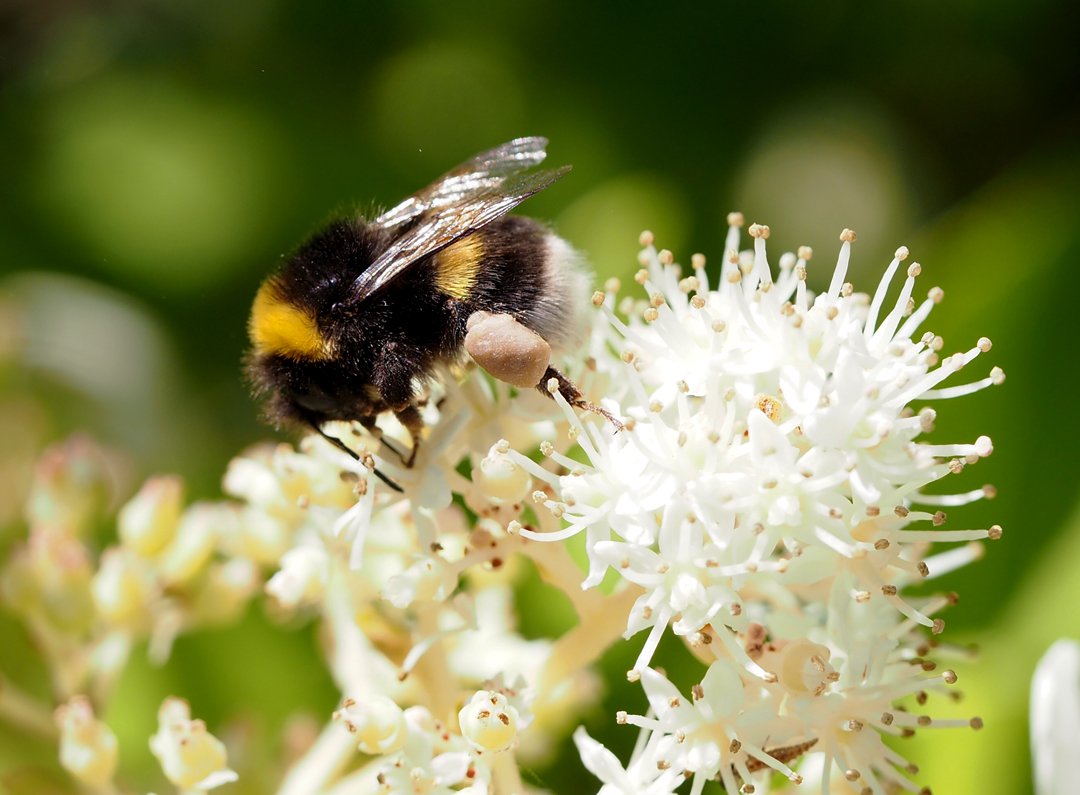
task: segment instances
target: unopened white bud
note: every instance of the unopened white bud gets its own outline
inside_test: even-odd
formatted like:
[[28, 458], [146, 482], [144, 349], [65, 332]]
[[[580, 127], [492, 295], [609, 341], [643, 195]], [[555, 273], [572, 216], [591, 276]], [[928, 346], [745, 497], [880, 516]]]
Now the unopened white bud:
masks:
[[270, 578], [265, 587], [265, 591], [283, 606], [290, 609], [319, 600], [325, 592], [326, 583], [329, 575], [330, 557], [323, 546], [306, 545], [293, 548], [282, 556], [280, 570]]
[[456, 572], [439, 557], [427, 557], [415, 563], [403, 572], [390, 578], [383, 589], [383, 596], [396, 607], [405, 608], [417, 601], [424, 602], [440, 602], [447, 598], [457, 585]]
[[501, 441], [493, 445], [473, 473], [473, 482], [488, 496], [508, 503], [521, 502], [530, 491], [532, 484], [531, 478], [527, 472], [515, 462], [506, 451], [507, 444]]
[[506, 750], [513, 744], [517, 736], [519, 717], [516, 708], [509, 703], [503, 694], [493, 691], [477, 691], [470, 700], [459, 712], [458, 717], [462, 734], [470, 744], [478, 750], [494, 752]]
[[227, 753], [224, 744], [207, 730], [204, 721], [192, 720], [187, 702], [171, 696], [164, 701], [158, 713], [159, 723], [158, 731], [150, 740], [151, 751], [161, 764], [164, 774], [174, 785], [184, 790], [207, 790], [237, 780], [237, 774], [227, 767]]
[[407, 727], [403, 711], [394, 701], [384, 695], [374, 695], [360, 700], [347, 699], [340, 710], [334, 712], [333, 717], [343, 723], [350, 732], [356, 735], [359, 751], [371, 755], [392, 753], [402, 748], [407, 737]]
[[9, 607], [43, 622], [51, 630], [76, 636], [90, 630], [94, 619], [94, 609], [91, 594], [92, 568], [87, 548], [74, 536], [42, 526], [32, 529], [28, 543], [15, 548], [6, 562], [0, 580], [0, 599]]
[[118, 754], [118, 743], [115, 734], [102, 722], [95, 717], [89, 699], [84, 696], [76, 696], [56, 710], [55, 719], [60, 730], [59, 759], [62, 766], [81, 783], [91, 788], [102, 790], [107, 788], [116, 770]]
[[191, 608], [191, 615], [201, 624], [225, 625], [238, 619], [250, 599], [256, 592], [261, 582], [260, 572], [255, 562], [242, 558], [234, 558], [224, 562], [211, 564], [199, 582]]
[[177, 476], [160, 476], [149, 479], [132, 499], [121, 508], [118, 517], [118, 533], [123, 544], [141, 555], [152, 556], [162, 550], [174, 537], [180, 518], [183, 485]]
[[100, 565], [91, 583], [92, 596], [98, 613], [109, 625], [136, 629], [144, 626], [149, 617], [149, 610], [157, 593], [157, 586], [153, 573], [142, 558], [123, 548], [110, 548], [102, 554]]
[[226, 506], [206, 503], [190, 506], [182, 515], [177, 532], [171, 543], [161, 553], [158, 560], [159, 577], [168, 585], [178, 585], [189, 581], [202, 571], [214, 552], [221, 529], [234, 520], [234, 513]]

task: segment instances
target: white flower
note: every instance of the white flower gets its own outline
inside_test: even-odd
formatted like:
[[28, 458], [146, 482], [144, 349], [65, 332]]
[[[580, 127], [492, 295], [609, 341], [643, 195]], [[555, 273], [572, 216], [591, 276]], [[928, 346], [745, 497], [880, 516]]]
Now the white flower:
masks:
[[[882, 792], [914, 788], [914, 767], [888, 741], [926, 728], [982, 725], [978, 719], [938, 717], [955, 673], [938, 668], [936, 635], [952, 598], [912, 587], [975, 559], [1001, 528], [944, 529], [946, 509], [992, 495], [990, 487], [956, 493], [935, 483], [992, 453], [989, 438], [962, 444], [928, 443], [936, 415], [925, 404], [1002, 382], [1000, 370], [964, 385], [941, 383], [991, 348], [988, 339], [942, 360], [943, 340], [920, 329], [942, 296], [936, 288], [918, 305], [911, 299], [921, 266], [910, 264], [902, 286], [889, 287], [909, 253], [899, 248], [872, 297], [845, 283], [854, 234], [846, 229], [829, 288], [815, 298], [805, 288], [810, 249], [782, 256], [774, 272], [766, 258], [767, 227], [752, 225], [753, 251], [737, 253], [742, 218], [734, 214], [718, 283], [711, 289], [700, 255], [686, 274], [645, 235], [638, 282], [645, 294], [617, 301], [614, 281], [592, 299], [598, 311], [581, 361], [555, 362], [611, 423], [569, 407], [561, 395], [513, 390], [461, 364], [419, 399], [425, 429], [417, 450], [401, 422], [382, 416], [377, 430], [346, 422], [325, 429], [354, 449], [356, 457], [320, 438], [252, 450], [232, 463], [224, 487], [239, 502], [182, 509], [180, 481], [154, 479], [120, 512], [120, 544], [99, 557], [80, 535], [93, 505], [57, 479], [46, 496], [73, 500], [70, 512], [33, 505], [29, 543], [14, 546], [0, 588], [44, 651], [58, 693], [91, 692], [105, 700], [138, 635], [148, 635], [150, 656], [162, 660], [179, 633], [236, 622], [258, 590], [314, 621], [330, 675], [347, 698], [334, 716], [355, 738], [335, 726], [292, 743], [297, 756], [279, 790], [455, 794], [531, 792], [521, 773], [553, 750], [604, 690], [597, 661], [623, 636], [639, 645], [629, 679], [640, 684], [646, 706], [621, 705], [615, 720], [639, 733], [625, 764], [579, 728], [573, 739], [604, 795], [700, 795], [712, 780], [731, 793], [769, 790], [784, 776], [783, 790]], [[150, 745], [168, 778], [183, 792], [199, 792], [236, 779], [223, 746], [179, 699], [167, 699]], [[1039, 780], [1070, 781], [1061, 739], [1073, 737], [1079, 652], [1068, 646], [1041, 668], [1032, 702]], [[111, 790], [116, 741], [81, 700], [61, 711], [61, 762], [87, 787]], [[652, 661], [665, 632], [684, 644], [701, 666], [695, 684], [676, 686]], [[31, 727], [49, 723], [28, 697], [10, 693], [2, 706]], [[964, 542], [936, 554], [933, 542]]]
[[676, 743], [674, 739], [658, 733], [653, 733], [646, 742], [640, 744], [631, 761], [625, 769], [614, 754], [601, 744], [589, 736], [583, 727], [579, 727], [574, 733], [573, 737], [584, 766], [603, 783], [598, 795], [672, 795], [685, 780], [680, 769], [672, 767], [667, 760]]
[[712, 663], [701, 682], [693, 690], [692, 699], [687, 699], [661, 674], [648, 667], [641, 672], [641, 682], [649, 701], [651, 716], [620, 715], [620, 722], [636, 725], [654, 733], [670, 736], [676, 741], [670, 748], [664, 764], [694, 776], [697, 781], [720, 778], [731, 792], [737, 791], [736, 774], [749, 781], [751, 771], [770, 766], [796, 782], [800, 778], [779, 758], [762, 748], [768, 737], [799, 735], [803, 728], [798, 721], [780, 717], [780, 694], [745, 687], [737, 669], [730, 663], [719, 660]]
[[1032, 681], [1030, 710], [1031, 740], [1036, 795], [1065, 795], [1074, 791], [1080, 778], [1080, 755], [1076, 741], [1080, 734], [1080, 644], [1072, 640], [1059, 640], [1050, 647], [1038, 664]]
[[187, 508], [182, 515], [174, 538], [160, 553], [157, 562], [158, 575], [165, 585], [175, 587], [185, 585], [202, 573], [217, 547], [219, 536], [230, 532], [236, 525], [236, 513], [228, 505], [209, 503], [198, 503]]
[[[478, 684], [487, 681], [512, 681], [514, 690], [522, 690], [519, 680], [536, 682], [551, 650], [551, 641], [544, 639], [525, 640], [517, 631], [512, 592], [510, 588], [491, 585], [475, 592], [471, 601], [471, 625], [449, 636], [448, 663], [452, 671], [464, 681], [472, 680]], [[519, 711], [524, 711], [524, 705], [518, 704]]]
[[124, 547], [113, 547], [104, 551], [91, 584], [95, 606], [99, 615], [110, 625], [139, 629], [144, 628], [149, 621], [154, 602], [161, 595], [152, 568], [146, 560]]
[[492, 446], [473, 473], [473, 482], [489, 497], [509, 503], [522, 501], [530, 491], [531, 479], [527, 472], [518, 465], [509, 454], [510, 448], [509, 441], [501, 440]]
[[411, 707], [404, 712], [407, 731], [406, 745], [393, 763], [382, 768], [378, 778], [383, 792], [392, 793], [420, 792], [429, 795], [446, 795], [463, 792], [479, 795], [486, 792], [486, 767], [478, 766], [461, 735], [452, 734], [423, 707]]
[[403, 572], [390, 578], [383, 589], [383, 595], [391, 604], [398, 608], [406, 608], [415, 601], [442, 601], [448, 597], [457, 584], [457, 571], [438, 556], [433, 555], [419, 559]]

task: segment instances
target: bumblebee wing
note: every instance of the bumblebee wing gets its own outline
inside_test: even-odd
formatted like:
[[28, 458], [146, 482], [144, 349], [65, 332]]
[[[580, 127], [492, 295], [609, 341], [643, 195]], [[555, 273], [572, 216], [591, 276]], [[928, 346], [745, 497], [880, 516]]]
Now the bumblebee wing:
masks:
[[473, 189], [418, 220], [391, 244], [353, 283], [351, 301], [357, 302], [370, 296], [382, 288], [413, 263], [442, 249], [505, 214], [529, 197], [551, 185], [571, 169], [568, 165], [560, 168], [522, 174], [516, 173], [500, 178], [492, 184]]
[[426, 212], [448, 206], [461, 201], [463, 197], [497, 187], [504, 178], [538, 165], [545, 159], [547, 139], [542, 137], [525, 137], [515, 139], [477, 155], [446, 173], [431, 184], [377, 217], [373, 223], [386, 228], [392, 228], [408, 222]]

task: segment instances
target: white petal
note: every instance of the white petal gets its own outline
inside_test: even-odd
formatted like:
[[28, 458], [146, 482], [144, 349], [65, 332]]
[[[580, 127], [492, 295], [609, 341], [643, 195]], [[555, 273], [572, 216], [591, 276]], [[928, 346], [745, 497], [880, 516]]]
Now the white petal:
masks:
[[584, 766], [604, 784], [625, 783], [627, 777], [622, 765], [614, 754], [600, 743], [589, 736], [584, 727], [579, 726], [573, 733], [573, 738]]
[[1075, 792], [1080, 778], [1080, 676], [1080, 644], [1071, 640], [1058, 640], [1038, 663], [1032, 682], [1030, 724], [1035, 786], [1036, 795], [1068, 795]]
[[454, 785], [464, 780], [468, 771], [470, 758], [468, 752], [448, 752], [436, 756], [431, 762], [431, 769], [435, 776], [438, 783], [444, 785]]
[[652, 709], [659, 717], [671, 711], [673, 703], [681, 703], [682, 697], [677, 688], [664, 676], [651, 668], [646, 668], [641, 671], [641, 683]]
[[717, 660], [711, 664], [701, 684], [704, 692], [704, 696], [715, 716], [731, 716], [735, 715], [744, 702], [745, 695], [744, 686], [740, 677], [735, 668], [730, 664], [722, 660]]

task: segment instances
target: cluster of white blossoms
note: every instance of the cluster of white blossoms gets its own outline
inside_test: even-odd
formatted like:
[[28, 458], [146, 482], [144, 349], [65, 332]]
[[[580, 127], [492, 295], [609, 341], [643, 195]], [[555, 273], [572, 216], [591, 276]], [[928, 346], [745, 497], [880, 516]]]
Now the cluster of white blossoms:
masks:
[[[990, 348], [989, 340], [942, 359], [942, 339], [921, 329], [942, 291], [919, 303], [912, 298], [920, 266], [909, 264], [902, 286], [889, 288], [909, 253], [900, 248], [871, 297], [845, 282], [854, 234], [846, 229], [829, 289], [813, 297], [805, 287], [810, 249], [782, 256], [775, 275], [765, 258], [768, 227], [752, 225], [753, 250], [739, 253], [740, 216], [733, 213], [724, 264], [712, 289], [700, 254], [686, 273], [644, 233], [638, 298], [619, 298], [616, 282], [594, 295], [595, 321], [575, 380], [584, 393], [624, 421], [624, 428], [573, 411], [559, 394], [519, 393], [474, 371], [450, 373], [423, 404], [428, 429], [413, 467], [405, 468], [391, 451], [410, 437], [387, 417], [380, 439], [348, 424], [330, 430], [359, 452], [356, 460], [319, 438], [250, 451], [232, 462], [224, 479], [231, 502], [183, 507], [178, 480], [154, 478], [119, 513], [116, 544], [98, 551], [86, 529], [99, 484], [92, 455], [76, 442], [45, 458], [29, 508], [30, 540], [14, 549], [0, 579], [4, 600], [29, 626], [53, 675], [62, 764], [90, 793], [126, 791], [117, 774], [117, 737], [97, 719], [132, 648], [142, 640], [163, 663], [177, 634], [234, 621], [260, 588], [275, 612], [320, 621], [325, 663], [342, 695], [340, 708], [293, 753], [278, 793], [461, 793], [501, 795], [547, 791], [521, 771], [541, 768], [573, 738], [583, 764], [599, 781], [574, 788], [604, 793], [700, 793], [710, 779], [732, 792], [884, 793], [917, 788], [914, 766], [885, 741], [923, 727], [980, 725], [978, 719], [932, 718], [923, 705], [957, 679], [939, 666], [941, 612], [955, 597], [908, 589], [979, 557], [982, 539], [1000, 537], [1001, 528], [946, 530], [944, 509], [993, 495], [990, 487], [955, 494], [931, 485], [991, 453], [989, 439], [946, 445], [918, 441], [935, 423], [932, 401], [968, 394], [1004, 379], [999, 369], [969, 384], [941, 384]], [[223, 746], [179, 699], [168, 699], [149, 747], [179, 792], [199, 792], [234, 780]], [[634, 642], [637, 658], [628, 676], [642, 691], [592, 732], [638, 731], [632, 754], [623, 762], [579, 725], [604, 694], [596, 663], [614, 644]], [[558, 638], [527, 638], [517, 629], [521, 611], [538, 607], [519, 598], [520, 561], [527, 559], [576, 612], [577, 624]], [[55, 737], [49, 711], [6, 682], [0, 689], [0, 718]], [[653, 660], [664, 634], [681, 638], [697, 671], [688, 689], [674, 685]], [[584, 570], [570, 546], [584, 549]]]
[[[929, 493], [927, 486], [992, 453], [986, 436], [965, 444], [932, 444], [915, 441], [934, 426], [935, 412], [928, 405], [915, 412], [909, 405], [968, 394], [1005, 379], [998, 367], [975, 382], [941, 388], [940, 384], [991, 347], [984, 337], [966, 351], [941, 359], [942, 339], [920, 329], [943, 294], [935, 287], [921, 304], [911, 298], [922, 266], [912, 262], [892, 306], [885, 306], [889, 288], [909, 251], [899, 248], [871, 298], [845, 281], [854, 233], [846, 229], [828, 291], [812, 298], [805, 285], [810, 248], [782, 256], [775, 277], [766, 257], [767, 226], [751, 225], [752, 251], [738, 253], [739, 214], [731, 214], [727, 256], [716, 289], [710, 289], [703, 256], [695, 256], [688, 276], [644, 234], [638, 281], [647, 297], [622, 305], [623, 320], [613, 310], [618, 284], [593, 297], [609, 319], [594, 335], [594, 358], [615, 350], [626, 367], [605, 369], [624, 388], [616, 407], [626, 418], [626, 432], [612, 435], [567, 413], [586, 462], [543, 450], [559, 467], [554, 474], [519, 455], [514, 458], [547, 487], [534, 495], [565, 527], [552, 534], [523, 530], [525, 537], [552, 542], [585, 532], [589, 567], [584, 587], [598, 586], [609, 570], [642, 590], [627, 619], [625, 637], [649, 630], [630, 676], [640, 680], [650, 707], [645, 715], [619, 713], [618, 720], [642, 728], [647, 764], [615, 770], [606, 751], [581, 733], [576, 737], [585, 763], [617, 791], [669, 792], [670, 771], [693, 779], [692, 792], [700, 792], [706, 780], [720, 779], [728, 791], [749, 790], [754, 771], [768, 767], [798, 784], [806, 778], [788, 763], [812, 752], [821, 793], [829, 793], [838, 771], [857, 793], [915, 788], [912, 765], [884, 742], [882, 736], [909, 734], [920, 726], [980, 725], [979, 720], [940, 720], [896, 706], [908, 696], [925, 705], [929, 693], [956, 682], [952, 670], [937, 671], [924, 630], [940, 635], [949, 596], [905, 597], [904, 587], [946, 573], [980, 555], [979, 540], [1000, 538], [1001, 528], [945, 530], [943, 509], [993, 495], [991, 486], [959, 494]], [[680, 635], [706, 667], [698, 685], [684, 695], [649, 664], [663, 633]], [[968, 542], [929, 556], [931, 542]]]
[[[118, 763], [123, 755], [116, 734], [96, 716], [107, 707], [134, 648], [144, 642], [152, 659], [164, 663], [178, 634], [236, 622], [259, 586], [259, 569], [255, 559], [224, 554], [222, 544], [240, 528], [238, 506], [200, 504], [183, 507], [182, 483], [175, 477], [151, 478], [116, 516], [115, 543], [99, 548], [97, 528], [113, 497], [116, 468], [109, 455], [84, 437], [75, 437], [43, 454], [34, 472], [33, 484], [24, 512], [30, 530], [25, 541], [13, 545], [0, 571], [0, 598], [5, 609], [21, 618], [48, 674], [55, 711], [20, 687], [27, 671], [0, 669], [0, 718], [27, 734], [58, 743], [60, 763], [87, 793], [115, 793]], [[164, 777], [181, 792], [202, 792], [236, 780], [236, 773], [227, 767], [225, 747], [200, 720], [193, 720], [187, 702], [167, 697], [158, 712], [159, 730], [149, 741], [149, 750], [159, 761]]]

